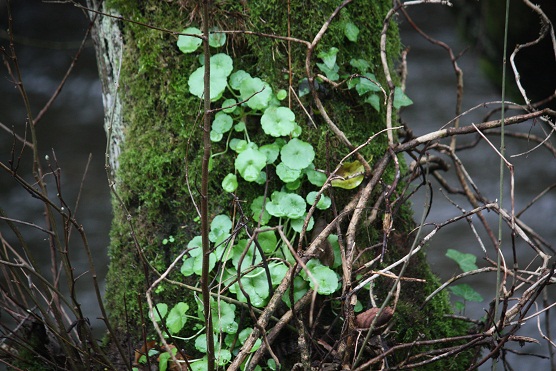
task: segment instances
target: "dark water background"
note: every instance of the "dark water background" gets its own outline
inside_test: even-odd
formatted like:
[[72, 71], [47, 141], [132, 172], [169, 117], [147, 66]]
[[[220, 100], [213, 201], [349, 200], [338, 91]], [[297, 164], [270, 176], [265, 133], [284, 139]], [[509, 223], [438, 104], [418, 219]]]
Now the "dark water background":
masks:
[[[77, 219], [83, 224], [93, 251], [98, 275], [102, 279], [106, 274], [108, 237], [111, 217], [110, 199], [104, 167], [105, 136], [103, 129], [103, 112], [100, 87], [91, 40], [59, 97], [38, 126], [41, 156], [52, 155], [53, 148], [63, 172], [63, 191], [69, 205], [75, 202], [89, 153], [92, 158], [84, 184]], [[47, 101], [70, 64], [88, 24], [81, 11], [67, 4], [43, 4], [37, 1], [24, 0], [12, 2], [15, 33], [18, 38], [16, 48], [23, 77], [35, 115]], [[403, 43], [409, 46], [407, 94], [416, 104], [405, 109], [402, 116], [417, 136], [438, 129], [454, 117], [455, 101], [455, 76], [446, 52], [422, 39], [402, 20]], [[443, 255], [450, 248], [478, 255], [478, 266], [486, 266], [481, 249], [464, 220], [438, 232], [426, 250], [433, 268], [443, 281], [458, 273], [458, 266]], [[528, 155], [511, 159], [516, 171], [516, 210], [520, 210], [543, 188], [556, 181], [556, 161], [542, 148]], [[485, 196], [492, 200], [498, 199], [499, 157], [484, 143], [461, 154], [462, 160]], [[468, 46], [457, 35], [453, 14], [442, 6], [429, 5], [408, 10], [417, 23], [431, 35], [449, 44], [457, 54]], [[0, 207], [11, 217], [43, 225], [42, 204], [18, 187], [12, 178], [3, 173], [0, 177]], [[500, 92], [486, 81], [479, 68], [478, 56], [469, 51], [458, 60], [465, 74], [464, 110], [481, 103], [500, 99]], [[22, 101], [3, 68], [0, 77], [0, 122], [23, 135], [26, 117]], [[522, 217], [552, 244], [556, 239], [555, 216], [556, 196], [553, 191]], [[460, 214], [438, 190], [439, 186], [433, 182], [434, 200], [428, 222], [440, 222]], [[48, 246], [41, 234], [30, 228], [22, 227], [22, 231], [48, 270], [49, 263]], [[94, 328], [103, 329], [98, 319], [99, 311], [92, 291], [86, 289], [78, 294], [84, 309]], [[464, 282], [474, 286], [487, 300], [494, 295], [495, 274], [468, 277]], [[532, 357], [524, 358], [514, 357], [511, 362], [516, 369], [550, 369], [549, 361]], [[0, 158], [5, 162], [11, 154], [12, 137], [4, 131], [0, 131]], [[80, 247], [71, 252], [77, 274], [87, 271], [86, 257]], [[529, 150], [535, 144], [507, 140], [508, 155]], [[480, 317], [489, 304], [485, 303], [468, 303], [466, 315]], [[521, 267], [534, 256], [530, 248], [519, 241], [518, 248]], [[465, 117], [461, 124], [478, 123], [488, 110], [482, 108]], [[414, 200], [415, 218], [419, 219], [423, 209], [424, 195], [421, 191]], [[518, 130], [543, 135], [538, 124], [526, 123]], [[7, 20], [5, 4], [0, 1], [0, 26], [4, 33]], [[546, 343], [539, 346], [529, 346], [518, 350], [547, 354]], [[530, 321], [524, 334], [539, 338], [534, 322]], [[0, 232], [12, 241], [11, 233], [1, 223]], [[492, 212], [487, 216], [494, 229], [497, 224], [496, 216]], [[450, 196], [466, 209], [471, 209], [460, 197]], [[481, 227], [476, 224], [488, 249], [492, 250]], [[509, 193], [505, 192], [505, 207], [509, 208]], [[554, 301], [554, 288], [549, 288], [550, 301]], [[0, 43], [7, 46], [6, 36], [3, 32]], [[30, 169], [25, 169], [27, 179], [31, 179]], [[471, 136], [460, 141], [472, 141]]]

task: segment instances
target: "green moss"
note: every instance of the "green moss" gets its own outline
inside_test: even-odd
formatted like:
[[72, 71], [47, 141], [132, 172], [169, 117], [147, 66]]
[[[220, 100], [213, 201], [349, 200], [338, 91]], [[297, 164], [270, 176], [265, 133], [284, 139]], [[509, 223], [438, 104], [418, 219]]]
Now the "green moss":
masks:
[[[126, 48], [121, 73], [121, 93], [124, 100], [126, 135], [117, 176], [119, 194], [131, 216], [135, 238], [131, 237], [127, 216], [117, 201], [114, 205], [115, 213], [110, 251], [111, 262], [107, 285], [110, 312], [118, 328], [137, 336], [142, 321], [138, 300], [155, 276], [151, 273], [145, 276], [138, 248], [151, 266], [162, 272], [200, 229], [193, 220], [197, 216], [190, 197], [197, 199], [200, 186], [201, 117], [199, 100], [188, 93], [187, 78], [199, 65], [197, 56], [180, 54], [176, 46], [177, 37], [138, 24], [124, 23], [123, 28]], [[369, 61], [378, 79], [385, 83], [380, 63], [379, 38], [382, 28], [382, 19], [391, 5], [389, 1], [373, 1], [350, 6], [333, 22], [317, 50], [325, 50], [332, 46], [339, 47], [338, 63], [346, 66], [351, 58], [363, 58]], [[288, 87], [287, 42], [252, 36], [235, 36], [229, 43], [229, 53], [234, 55], [236, 66], [264, 79], [276, 90]], [[386, 126], [384, 115], [361, 103], [358, 97], [345, 89], [337, 89], [322, 98], [331, 118], [356, 146]], [[399, 323], [420, 320], [424, 327], [411, 328], [397, 340], [415, 340], [414, 334], [433, 328], [445, 334], [452, 325], [441, 318], [449, 309], [447, 299], [440, 295], [418, 318], [410, 315], [436, 283], [422, 255], [417, 255], [408, 276], [426, 278], [428, 283], [404, 292], [406, 302], [400, 306]], [[221, 22], [230, 25], [247, 24], [252, 31], [287, 35], [287, 25], [283, 1], [249, 2], [249, 21], [245, 20], [242, 8], [222, 2], [215, 2], [216, 6], [231, 6]], [[180, 30], [187, 26], [185, 19], [199, 19], [197, 14], [189, 15], [172, 2], [147, 1], [138, 3], [120, 0], [111, 2], [124, 17], [162, 28]], [[326, 168], [328, 160], [333, 164], [350, 151], [334, 139], [318, 114], [312, 116], [318, 127], [314, 129], [302, 110], [294, 104], [297, 120], [303, 128], [304, 139], [310, 141], [317, 150], [317, 167]], [[292, 3], [292, 37], [311, 40], [337, 5], [337, 1], [318, 1], [312, 6], [306, 1]], [[233, 168], [233, 156], [226, 154], [216, 158], [210, 181], [210, 208], [212, 216], [230, 209], [231, 197], [220, 190], [220, 179]], [[295, 85], [305, 74], [305, 47], [292, 43], [292, 67]], [[159, 299], [171, 305], [175, 302], [193, 300], [178, 288], [166, 285]], [[382, 156], [387, 146], [384, 134], [363, 150], [364, 157], [376, 160]], [[361, 31], [358, 43], [349, 43], [343, 34], [342, 23], [348, 20], [358, 25]], [[396, 59], [400, 48], [396, 25], [392, 23], [389, 32], [388, 56]], [[241, 201], [248, 201], [261, 193], [261, 187], [253, 188], [246, 186], [237, 191]], [[410, 207], [403, 207], [398, 219], [406, 232], [413, 216]], [[375, 241], [382, 237], [381, 226], [373, 226], [363, 234]], [[406, 247], [400, 245], [397, 251], [393, 246], [390, 257], [403, 256]], [[174, 235], [177, 243], [162, 245], [162, 238]], [[252, 134], [252, 140], [259, 141], [264, 134], [260, 131]], [[170, 277], [184, 281], [179, 272]], [[426, 333], [432, 338], [439, 335], [431, 330]], [[384, 178], [393, 178], [391, 170]], [[344, 192], [344, 200], [352, 193]], [[308, 98], [303, 102], [311, 108]], [[215, 9], [215, 18], [221, 9]]]

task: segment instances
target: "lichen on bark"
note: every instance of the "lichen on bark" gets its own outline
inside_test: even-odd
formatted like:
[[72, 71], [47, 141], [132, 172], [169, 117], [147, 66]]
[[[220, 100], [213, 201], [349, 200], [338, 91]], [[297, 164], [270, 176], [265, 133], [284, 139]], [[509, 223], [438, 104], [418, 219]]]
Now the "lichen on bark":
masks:
[[[147, 287], [137, 246], [156, 270], [163, 271], [198, 231], [197, 214], [192, 202], [198, 196], [201, 148], [201, 107], [199, 99], [188, 93], [188, 76], [200, 65], [196, 55], [183, 55], [176, 47], [177, 36], [159, 29], [181, 30], [190, 25], [199, 26], [196, 10], [197, 1], [176, 2], [112, 0], [109, 4], [125, 18], [135, 22], [120, 22], [124, 46], [119, 93], [123, 103], [123, 144], [116, 178], [118, 193], [126, 208], [125, 212], [119, 200], [114, 202], [114, 221], [111, 235], [110, 264], [106, 297], [116, 327], [136, 337], [144, 318], [140, 318], [139, 302]], [[391, 6], [391, 1], [366, 1], [347, 5], [331, 23], [315, 53], [335, 46], [339, 49], [338, 64], [345, 67], [353, 57], [367, 60], [380, 83], [386, 84], [381, 70], [379, 41], [385, 15]], [[267, 81], [275, 90], [287, 89], [291, 72], [295, 87], [305, 75], [305, 45], [280, 40], [238, 33], [230, 37], [226, 49], [236, 62], [236, 69], [240, 68]], [[424, 297], [437, 286], [423, 255], [418, 253], [408, 275], [427, 279], [427, 284], [414, 284], [409, 291], [404, 289], [397, 319], [400, 328], [411, 326], [412, 332], [404, 331], [396, 341], [411, 341], [420, 335], [449, 336], [464, 330], [441, 316], [450, 311], [447, 298], [441, 295], [424, 308], [418, 308]], [[278, 35], [288, 35], [288, 14], [285, 1], [261, 1], [239, 2], [214, 1], [213, 22], [222, 29], [237, 30], [241, 27], [254, 32]], [[356, 146], [386, 127], [384, 115], [365, 104], [351, 91], [328, 87], [322, 98], [330, 117]], [[311, 112], [316, 129], [296, 103], [291, 106], [304, 130], [304, 139], [312, 143], [317, 152], [316, 165], [321, 168], [333, 167], [349, 150], [337, 142], [315, 110]], [[338, 5], [337, 1], [306, 1], [291, 1], [290, 15], [291, 37], [311, 41]], [[233, 156], [220, 156], [210, 178], [210, 201], [212, 216], [229, 209], [231, 198], [221, 190], [220, 181], [233, 167]], [[403, 255], [409, 245], [407, 234], [413, 226], [411, 210], [407, 205], [399, 209], [395, 219], [400, 245], [392, 244], [389, 249], [390, 259]], [[192, 301], [192, 293], [164, 283], [159, 293], [164, 302]], [[372, 144], [360, 150], [365, 159], [380, 158], [387, 149], [386, 136], [378, 136]], [[393, 22], [389, 28], [387, 52], [392, 62], [399, 56], [400, 44], [396, 26]], [[357, 25], [361, 32], [357, 43], [348, 42], [343, 32], [342, 24], [349, 21]], [[361, 237], [376, 240], [382, 238], [381, 225], [374, 223]], [[244, 201], [260, 194], [245, 186], [238, 195]], [[162, 239], [173, 235], [177, 243], [162, 245]], [[353, 192], [346, 192], [338, 199], [345, 203]], [[128, 211], [132, 218], [133, 237], [127, 219]], [[287, 62], [290, 47], [291, 67]], [[149, 273], [151, 282], [155, 274]], [[314, 54], [312, 64], [318, 59]]]

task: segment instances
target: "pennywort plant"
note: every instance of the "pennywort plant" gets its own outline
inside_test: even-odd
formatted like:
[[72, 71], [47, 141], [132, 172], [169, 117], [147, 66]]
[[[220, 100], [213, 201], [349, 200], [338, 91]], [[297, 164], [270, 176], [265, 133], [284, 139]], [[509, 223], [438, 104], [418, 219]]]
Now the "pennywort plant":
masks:
[[[315, 149], [303, 137], [303, 131], [291, 109], [280, 102], [288, 96], [286, 90], [275, 90], [266, 81], [243, 70], [235, 68], [233, 58], [223, 52], [217, 52], [210, 57], [210, 99], [217, 111], [211, 124], [210, 139], [220, 148], [220, 152], [212, 154], [212, 166], [218, 166], [219, 156], [234, 156], [233, 169], [220, 180], [223, 191], [234, 195], [242, 193], [242, 185], [250, 184], [249, 190], [260, 190], [237, 215], [219, 214], [212, 219], [209, 236], [211, 251], [209, 258], [209, 271], [220, 295], [211, 298], [216, 363], [221, 366], [229, 362], [253, 329], [240, 327], [238, 311], [240, 303], [257, 308], [263, 308], [291, 265], [297, 264], [289, 246], [298, 238], [308, 216], [308, 210], [313, 204], [318, 212], [331, 208], [331, 198], [317, 191], [326, 183], [327, 175], [315, 168]], [[294, 293], [287, 292], [282, 299], [286, 305], [292, 306], [290, 298], [297, 301], [311, 288], [321, 295], [332, 295], [340, 288], [339, 275], [333, 270], [342, 265], [336, 236], [330, 235], [329, 241], [334, 250], [335, 260], [327, 265], [316, 258], [311, 259], [293, 282]], [[207, 352], [207, 340], [203, 328], [202, 301], [198, 299], [196, 309], [184, 303], [177, 303], [169, 310], [165, 303], [158, 303], [156, 321], [164, 321], [169, 333], [178, 339], [186, 326], [188, 330], [194, 330], [195, 348], [202, 354]], [[370, 66], [365, 60], [352, 60], [351, 66], [358, 72], [347, 84], [379, 111], [381, 87], [375, 76], [368, 72]], [[180, 271], [186, 277], [202, 276], [202, 243], [200, 235], [185, 243], [186, 251]], [[363, 166], [357, 161], [342, 166], [331, 186], [347, 189], [356, 188], [363, 181]], [[336, 81], [340, 78], [340, 69], [336, 61], [338, 49], [332, 48], [318, 54], [319, 60], [317, 66], [329, 80]], [[200, 54], [199, 67], [188, 77], [188, 88], [192, 95], [203, 98], [205, 68]], [[199, 38], [183, 35], [178, 38], [177, 46], [184, 53], [196, 53], [201, 43]], [[226, 34], [214, 32], [209, 35], [210, 47], [219, 48], [226, 43]], [[357, 41], [358, 29], [350, 23], [346, 25], [346, 38]], [[207, 361], [206, 357], [190, 362], [193, 369], [203, 369]], [[299, 95], [306, 94], [307, 84], [302, 80], [299, 85]], [[202, 34], [197, 28], [191, 27], [182, 32], [189, 34]], [[307, 221], [307, 231], [311, 231], [315, 223], [312, 215]], [[281, 228], [288, 241], [278, 238], [277, 228]], [[408, 104], [402, 96], [397, 104]], [[249, 225], [260, 225], [255, 233]], [[246, 122], [258, 122], [256, 129]]]

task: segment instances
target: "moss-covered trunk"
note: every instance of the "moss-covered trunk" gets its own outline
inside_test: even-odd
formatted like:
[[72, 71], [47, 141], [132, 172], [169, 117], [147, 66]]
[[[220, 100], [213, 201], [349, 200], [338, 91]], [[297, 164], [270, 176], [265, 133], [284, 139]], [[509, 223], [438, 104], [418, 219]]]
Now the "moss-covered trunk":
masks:
[[[233, 59], [233, 71], [243, 70], [267, 83], [273, 94], [264, 107], [249, 106], [236, 88], [236, 102], [242, 102], [231, 115], [234, 129], [224, 132], [221, 141], [215, 133], [209, 186], [210, 216], [225, 215], [233, 224], [231, 246], [238, 241], [249, 241], [259, 219], [252, 202], [258, 195], [271, 199], [273, 191], [307, 197], [310, 191], [318, 191], [320, 182], [311, 178], [331, 172], [352, 149], [331, 130], [330, 120], [343, 132], [353, 149], [386, 127], [385, 100], [390, 90], [380, 59], [380, 42], [384, 19], [391, 6], [389, 0], [354, 2], [346, 6], [331, 20], [331, 16], [339, 5], [339, 1], [280, 1], [262, 0], [258, 1], [213, 1], [210, 13], [213, 28], [226, 31], [250, 31], [228, 33], [225, 46], [213, 49], [213, 53], [224, 53]], [[202, 145], [202, 105], [200, 99], [190, 93], [189, 77], [200, 67], [200, 50], [186, 55], [177, 48], [178, 36], [166, 30], [180, 31], [188, 27], [201, 27], [200, 1], [171, 2], [114, 0], [104, 5], [107, 12], [118, 12], [126, 21], [104, 20], [121, 33], [123, 39], [112, 38], [113, 31], [98, 32], [97, 47], [102, 74], [108, 79], [104, 85], [107, 121], [111, 126], [111, 164], [116, 175], [116, 192], [106, 299], [117, 328], [138, 339], [142, 322], [151, 328], [144, 309], [139, 309], [147, 289], [199, 233], [197, 205], [199, 198]], [[404, 204], [376, 203], [377, 197], [396, 179], [395, 166], [391, 162], [366, 205], [353, 246], [344, 246], [352, 206], [345, 215], [340, 213], [353, 197], [359, 197], [372, 174], [367, 173], [361, 185], [350, 190], [331, 186], [324, 194], [332, 201], [332, 206], [318, 208], [313, 217], [321, 227], [334, 219], [343, 221], [332, 225], [334, 233], [341, 232], [335, 260], [315, 253], [325, 267], [335, 269], [340, 279], [345, 274], [340, 251], [366, 252], [354, 264], [350, 277], [353, 282], [318, 301], [326, 313], [314, 309], [313, 320], [306, 328], [312, 359], [345, 361], [336, 349], [353, 354], [353, 344], [336, 345], [334, 337], [343, 334], [342, 318], [347, 318], [345, 296], [358, 298], [361, 305], [370, 307], [368, 289], [357, 297], [352, 290], [365, 276], [357, 275], [355, 270], [381, 253], [381, 248], [367, 248], [383, 241], [386, 227], [388, 248], [382, 262], [376, 262], [373, 269], [406, 255], [412, 240], [406, 235], [413, 225], [410, 207]], [[441, 295], [423, 307], [423, 300], [436, 286], [423, 254], [416, 254], [403, 275], [425, 279], [426, 283], [404, 284], [395, 313], [394, 331], [388, 335], [391, 343], [458, 334], [457, 326], [441, 317], [450, 310], [446, 298]], [[264, 145], [279, 147], [295, 141], [311, 145], [316, 155], [310, 164], [323, 173], [305, 168], [290, 182], [266, 156], [265, 179], [251, 179], [236, 161], [243, 145], [256, 151]], [[262, 247], [270, 260], [262, 262], [247, 249], [233, 259], [252, 259], [249, 263], [261, 268], [264, 277], [275, 262], [287, 268], [296, 262], [281, 239], [278, 230], [281, 225], [300, 258], [309, 259], [297, 245], [299, 238], [292, 217], [275, 212], [270, 226], [275, 240], [273, 248]], [[163, 282], [155, 288], [155, 300], [172, 306], [178, 302], [185, 302], [195, 316], [198, 274], [180, 272], [181, 260], [167, 278], [189, 285], [189, 289], [171, 282]], [[236, 310], [234, 323], [241, 328], [251, 326], [259, 312], [242, 301], [263, 309], [273, 292], [262, 295], [258, 304], [241, 289], [220, 290]], [[261, 116], [268, 106], [290, 107], [296, 117], [293, 129], [274, 135], [261, 126]], [[380, 134], [358, 152], [371, 166], [388, 152], [387, 135]], [[400, 48], [396, 25], [391, 23], [387, 33], [386, 53], [392, 73]], [[231, 259], [227, 270], [223, 255], [217, 255], [212, 277], [234, 276]], [[277, 353], [281, 362], [290, 365], [305, 353], [297, 349], [280, 349]], [[314, 79], [314, 92], [323, 105], [321, 112], [310, 94], [302, 96], [308, 69]], [[392, 285], [389, 279], [374, 281], [374, 295], [382, 302]], [[223, 190], [222, 181], [228, 173], [235, 175], [240, 185], [232, 194]], [[310, 43], [329, 20], [326, 30], [306, 64], [308, 46], [299, 39]], [[200, 323], [190, 320], [183, 336], [191, 335], [199, 328]], [[283, 337], [298, 343], [298, 335], [291, 329]], [[123, 43], [120, 77], [117, 43]], [[383, 223], [383, 215], [391, 210], [393, 224]], [[215, 96], [213, 108], [227, 107], [222, 100]], [[301, 290], [309, 289], [308, 280], [298, 279]], [[288, 96], [280, 103], [276, 98], [280, 89]], [[288, 308], [282, 305], [273, 315], [280, 317]], [[218, 235], [215, 227], [214, 242], [230, 241]], [[389, 190], [387, 198], [396, 199], [398, 190]], [[233, 98], [234, 87], [224, 92], [225, 98]], [[274, 288], [284, 277], [271, 277]], [[303, 321], [291, 321], [292, 328], [303, 326]], [[335, 349], [328, 356], [323, 342]], [[192, 341], [185, 345], [189, 352], [195, 352]], [[300, 318], [308, 318], [309, 309], [305, 309]], [[212, 281], [213, 290], [218, 291], [217, 281]], [[308, 238], [298, 245], [307, 246]], [[356, 155], [347, 160], [356, 163]], [[328, 124], [322, 109], [329, 115]], [[325, 58], [335, 54], [336, 60]]]

